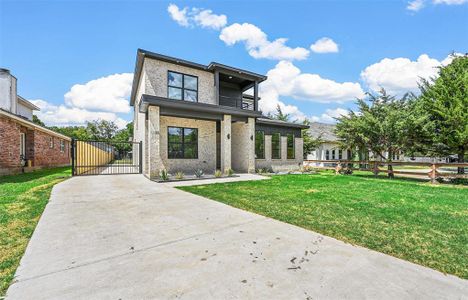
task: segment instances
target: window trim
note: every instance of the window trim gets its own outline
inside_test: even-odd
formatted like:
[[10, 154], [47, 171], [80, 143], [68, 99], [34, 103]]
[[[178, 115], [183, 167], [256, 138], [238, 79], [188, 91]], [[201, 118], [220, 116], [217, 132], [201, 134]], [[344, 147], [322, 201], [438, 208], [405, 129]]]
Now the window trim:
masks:
[[[281, 134], [280, 132], [279, 132], [272, 133], [271, 137], [271, 159], [274, 160], [280, 160], [282, 159], [281, 138]], [[279, 137], [279, 147], [278, 151], [279, 153], [279, 157], [277, 158], [274, 157], [273, 152], [274, 154], [273, 147], [273, 137], [274, 135], [278, 135]]]
[[[256, 159], [266, 159], [265, 156], [266, 156], [265, 153], [266, 152], [265, 149], [265, 131], [263, 130], [255, 130], [255, 153]], [[263, 136], [263, 153], [262, 157], [257, 157], [256, 144], [257, 138], [256, 139], [257, 135], [257, 132], [262, 132]]]
[[[199, 159], [199, 141], [198, 128], [185, 127], [175, 126], [167, 126], [167, 159]], [[170, 154], [169, 147], [171, 143], [169, 140], [170, 135], [169, 132], [170, 128], [178, 128], [182, 129], [182, 143], [181, 141], [182, 149], [182, 155], [183, 157], [170, 157]], [[196, 143], [188, 143], [191, 144], [196, 145], [196, 157], [192, 158], [187, 158], [183, 156], [185, 156], [185, 136], [184, 132], [186, 128], [187, 129], [196, 130], [197, 136], [197, 138]]]
[[[179, 72], [175, 71], [168, 70], [167, 73], [167, 98], [171, 100], [182, 101], [193, 102], [195, 101], [191, 101], [185, 100], [185, 94], [184, 92], [185, 90], [189, 91], [196, 92], [196, 103], [198, 102], [199, 88], [199, 77], [194, 75]], [[169, 73], [173, 73], [182, 75], [182, 87], [180, 87], [174, 86], [169, 84]], [[185, 88], [185, 76], [195, 77], [197, 80], [197, 88], [196, 90], [188, 88]], [[181, 94], [182, 98], [180, 99], [170, 98], [169, 95], [169, 90], [170, 86], [172, 88], [176, 88], [181, 90]]]
[[[294, 134], [290, 133], [289, 133], [286, 135], [287, 139], [287, 159], [295, 159], [295, 138]], [[288, 142], [289, 137], [292, 137], [292, 157], [289, 157], [289, 153], [288, 151], [290, 148]]]

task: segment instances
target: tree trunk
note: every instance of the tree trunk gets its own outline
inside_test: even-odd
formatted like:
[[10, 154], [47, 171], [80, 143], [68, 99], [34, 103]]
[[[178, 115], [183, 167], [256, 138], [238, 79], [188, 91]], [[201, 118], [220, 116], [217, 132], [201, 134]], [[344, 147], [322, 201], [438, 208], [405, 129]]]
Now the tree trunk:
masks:
[[[464, 163], [465, 148], [464, 150], [463, 146], [461, 149], [460, 147], [460, 150], [458, 154], [458, 162], [460, 163]], [[460, 174], [464, 174], [465, 172], [464, 167], [458, 167], [458, 172], [456, 173]]]
[[393, 167], [391, 163], [392, 162], [389, 162], [388, 167], [388, 177], [392, 179], [394, 178]]

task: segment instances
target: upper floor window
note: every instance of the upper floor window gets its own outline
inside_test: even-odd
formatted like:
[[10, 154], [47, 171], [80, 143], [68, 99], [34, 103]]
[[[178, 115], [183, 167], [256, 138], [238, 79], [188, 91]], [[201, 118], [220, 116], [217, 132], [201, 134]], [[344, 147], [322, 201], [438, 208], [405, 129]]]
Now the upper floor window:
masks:
[[294, 140], [294, 135], [292, 134], [288, 134], [287, 137], [287, 159], [294, 159], [295, 157]]
[[271, 138], [272, 150], [272, 159], [281, 159], [281, 138], [280, 133], [273, 133]]
[[264, 131], [256, 131], [255, 138], [255, 154], [257, 159], [264, 159], [265, 157], [265, 147], [264, 149], [265, 143], [265, 138]]
[[198, 77], [170, 71], [168, 73], [168, 98], [171, 99], [189, 101], [194, 102], [198, 102]]

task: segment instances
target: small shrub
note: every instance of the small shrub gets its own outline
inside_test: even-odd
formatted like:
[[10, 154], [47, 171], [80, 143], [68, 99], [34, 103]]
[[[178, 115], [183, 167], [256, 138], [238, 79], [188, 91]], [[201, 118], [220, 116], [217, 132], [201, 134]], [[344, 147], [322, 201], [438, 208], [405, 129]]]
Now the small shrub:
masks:
[[177, 172], [175, 175], [176, 179], [180, 180], [184, 178], [184, 173], [182, 172]]
[[234, 171], [232, 169], [228, 169], [226, 172], [226, 174], [228, 177], [232, 177], [234, 175]]
[[340, 175], [341, 174], [344, 175], [351, 175], [353, 174], [353, 170], [350, 168], [346, 167], [339, 170]]
[[198, 168], [195, 172], [195, 174], [196, 178], [200, 178], [203, 177], [204, 174], [203, 170], [199, 169]]
[[222, 173], [221, 170], [216, 170], [214, 174], [215, 177], [218, 178], [222, 177]]
[[169, 175], [167, 171], [168, 170], [163, 169], [161, 170], [160, 170], [159, 174], [159, 178], [164, 181], [165, 181], [169, 180]]

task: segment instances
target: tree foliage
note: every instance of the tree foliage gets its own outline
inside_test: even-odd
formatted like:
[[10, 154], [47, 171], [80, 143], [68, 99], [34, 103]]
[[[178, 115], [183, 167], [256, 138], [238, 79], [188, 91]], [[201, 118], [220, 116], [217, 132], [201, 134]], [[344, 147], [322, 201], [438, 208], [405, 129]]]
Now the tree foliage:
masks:
[[[322, 140], [320, 136], [317, 138], [312, 137], [310, 133], [309, 128], [305, 128], [307, 129], [302, 129], [303, 147], [303, 155], [305, 160], [309, 154], [317, 148], [318, 148], [323, 141]], [[310, 126], [311, 122], [307, 119], [306, 118], [303, 122], [304, 125]]]
[[[391, 162], [393, 154], [401, 152], [408, 143], [408, 136], [407, 132], [410, 127], [408, 123], [410, 120], [412, 98], [410, 94], [398, 99], [393, 96], [388, 95], [383, 88], [378, 95], [374, 95], [369, 93], [367, 98], [357, 100], [358, 112], [350, 111], [350, 113], [339, 118], [336, 128], [336, 133], [342, 144], [348, 148], [359, 149], [367, 149], [364, 151], [371, 151], [375, 158], [380, 159], [384, 161]], [[389, 164], [389, 170], [393, 170], [391, 164]], [[388, 176], [393, 176], [390, 172]]]
[[458, 57], [454, 57], [452, 62], [447, 66], [439, 68], [438, 77], [427, 80], [422, 79], [420, 86], [421, 94], [419, 97], [414, 109], [415, 115], [419, 116], [416, 120], [417, 137], [416, 141], [420, 146], [421, 150], [431, 155], [435, 155], [444, 156], [453, 154], [457, 154], [459, 162], [464, 162], [465, 153], [468, 151], [468, 55]]
[[34, 123], [40, 126], [45, 127], [44, 121], [43, 123], [36, 115], [33, 115], [32, 119], [33, 123]]

